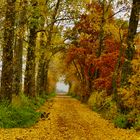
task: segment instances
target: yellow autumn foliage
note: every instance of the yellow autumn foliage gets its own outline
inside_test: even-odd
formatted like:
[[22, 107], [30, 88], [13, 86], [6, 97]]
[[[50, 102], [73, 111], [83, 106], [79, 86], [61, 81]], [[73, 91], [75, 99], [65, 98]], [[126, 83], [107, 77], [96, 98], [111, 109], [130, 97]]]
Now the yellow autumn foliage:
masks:
[[96, 91], [95, 93], [94, 91], [88, 101], [88, 103], [89, 107], [93, 109], [94, 110], [99, 110], [103, 105], [104, 107], [105, 102], [104, 97], [105, 96], [104, 91], [100, 92]]
[[100, 113], [104, 118], [108, 119], [112, 119], [117, 116], [118, 112], [117, 114], [117, 107], [116, 103], [112, 101], [112, 96], [107, 96], [106, 91], [99, 91], [101, 92], [95, 91], [97, 92], [93, 92], [88, 101], [88, 105], [91, 109]]
[[119, 95], [121, 98], [121, 102], [123, 103], [121, 103], [123, 107], [128, 113], [127, 112], [128, 120], [129, 120], [133, 121], [131, 122], [133, 123], [138, 123], [138, 124], [137, 128], [138, 126], [140, 129], [140, 114], [139, 116], [140, 112], [140, 58], [139, 58], [132, 60], [133, 75], [130, 77], [128, 81], [129, 81], [129, 85], [120, 89], [119, 90]]

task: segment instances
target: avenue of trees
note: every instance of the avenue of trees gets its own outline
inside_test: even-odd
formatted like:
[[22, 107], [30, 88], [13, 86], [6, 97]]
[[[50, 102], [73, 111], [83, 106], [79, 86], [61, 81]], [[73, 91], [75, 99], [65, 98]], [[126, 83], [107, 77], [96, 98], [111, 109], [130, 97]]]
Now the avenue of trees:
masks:
[[64, 39], [62, 36], [63, 30], [66, 26], [70, 26], [75, 21], [78, 19], [81, 3], [72, 1], [59, 0], [54, 2], [50, 0], [35, 0], [31, 1], [23, 0], [14, 0], [10, 1], [1, 1], [1, 8], [0, 6], [1, 14], [1, 18], [0, 22], [1, 26], [1, 38], [0, 42], [1, 50], [1, 58], [2, 56], [1, 62], [2, 66], [1, 75], [1, 86], [0, 99], [3, 100], [7, 99], [10, 103], [12, 100], [12, 95], [19, 95], [22, 91], [26, 95], [30, 97], [34, 97], [38, 95], [47, 93], [48, 87], [48, 76], [49, 64], [53, 56], [58, 52], [63, 50], [65, 46], [64, 43]]
[[[7, 0], [0, 0], [0, 38], [1, 76], [0, 97], [0, 101], [7, 100], [10, 104], [14, 97], [23, 93], [30, 98], [35, 98], [38, 96], [43, 96], [55, 91], [56, 84], [60, 76], [64, 76], [66, 84], [69, 84], [69, 94], [79, 98], [82, 102], [89, 103], [93, 110], [97, 111], [104, 110], [104, 113], [107, 109], [110, 115], [106, 117], [115, 120], [116, 125], [123, 127], [140, 126], [140, 81], [140, 50], [140, 35], [139, 30], [140, 4], [140, 0], [115, 0], [60, 0]], [[119, 15], [125, 13], [124, 18], [120, 18]]]

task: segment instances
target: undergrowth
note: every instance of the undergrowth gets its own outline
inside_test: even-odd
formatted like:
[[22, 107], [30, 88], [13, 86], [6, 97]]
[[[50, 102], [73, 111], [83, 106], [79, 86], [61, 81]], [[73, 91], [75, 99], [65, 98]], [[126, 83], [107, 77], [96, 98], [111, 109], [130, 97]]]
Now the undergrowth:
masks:
[[[135, 108], [131, 105], [132, 106], [126, 104], [127, 102], [128, 101], [123, 102], [128, 106], [124, 106], [127, 107], [125, 110], [121, 108], [121, 111], [120, 109], [117, 105], [115, 101], [113, 101], [112, 96], [107, 96], [104, 90], [100, 92], [96, 91], [90, 97], [88, 101], [88, 104], [90, 108], [94, 111], [98, 113], [103, 117], [106, 119], [110, 120], [114, 123], [115, 127], [124, 128], [133, 128], [137, 130], [140, 129], [140, 121], [139, 108]], [[131, 107], [131, 109], [128, 108]], [[123, 105], [122, 103], [121, 105]], [[136, 101], [135, 102], [136, 104]]]
[[12, 103], [10, 105], [5, 101], [1, 102], [0, 105], [0, 128], [15, 128], [22, 127], [20, 128], [29, 127], [33, 125], [37, 122], [41, 115], [41, 112], [37, 112], [36, 110], [42, 105], [43, 105], [46, 100], [47, 99], [55, 96], [54, 92], [53, 94], [48, 95], [41, 97], [37, 97], [33, 99], [27, 97], [23, 94], [20, 94], [20, 96], [14, 96], [13, 99]]
[[78, 99], [76, 100], [80, 100], [80, 96], [74, 93], [70, 93], [70, 91], [67, 95], [72, 97], [73, 98]]

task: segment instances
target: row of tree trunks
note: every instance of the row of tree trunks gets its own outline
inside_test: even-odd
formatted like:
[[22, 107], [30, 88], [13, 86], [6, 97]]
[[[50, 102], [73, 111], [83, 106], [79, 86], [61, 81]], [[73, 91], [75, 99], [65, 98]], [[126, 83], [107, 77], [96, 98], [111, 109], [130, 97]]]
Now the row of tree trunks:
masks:
[[[47, 40], [46, 44], [40, 43], [43, 51], [40, 55], [39, 65], [38, 70], [37, 81], [35, 77], [36, 64], [35, 66], [36, 60], [35, 56], [36, 44], [37, 30], [39, 25], [38, 20], [40, 16], [38, 10], [37, 12], [39, 2], [36, 0], [30, 2], [30, 3], [26, 0], [19, 0], [21, 9], [20, 14], [17, 21], [15, 18], [16, 0], [6, 0], [6, 6], [5, 21], [3, 38], [4, 40], [3, 46], [2, 67], [1, 89], [0, 98], [1, 100], [6, 99], [11, 102], [13, 92], [17, 95], [21, 92], [22, 74], [22, 68], [23, 62], [22, 64], [23, 50], [23, 39], [25, 32], [29, 32], [29, 39], [27, 52], [26, 65], [25, 73], [24, 88], [24, 93], [28, 96], [32, 97], [36, 96], [36, 82], [37, 84], [37, 91], [39, 95], [42, 93], [47, 92], [49, 61], [50, 63], [50, 56], [47, 56], [47, 52], [51, 45], [52, 41], [53, 31], [59, 10], [62, 0], [57, 0], [54, 10], [49, 20], [51, 21], [47, 28]], [[128, 49], [127, 47], [126, 54], [127, 58], [130, 62], [133, 58], [134, 52], [133, 43], [137, 28], [139, 19], [140, 5], [139, 0], [133, 0], [133, 2], [129, 25], [127, 41]], [[104, 27], [105, 17], [104, 15], [106, 11], [104, 5], [105, 7], [106, 1], [104, 0], [102, 1], [103, 11], [99, 39], [99, 45], [97, 57], [99, 57], [104, 49]], [[27, 24], [26, 16], [27, 6], [30, 5], [31, 12], [29, 15], [30, 20]], [[87, 85], [86, 90], [87, 88], [88, 93], [92, 87], [91, 84], [93, 78], [91, 75], [91, 80], [87, 81]], [[25, 31], [25, 23], [29, 27], [28, 31]], [[18, 29], [15, 28], [15, 23], [18, 24]], [[98, 76], [98, 69], [96, 74]], [[125, 68], [128, 68], [127, 64]]]
[[[44, 52], [43, 52], [42, 52], [39, 63], [38, 74], [37, 79], [38, 83], [37, 87], [39, 88], [37, 89], [39, 93], [37, 94], [46, 93], [48, 92], [48, 73], [50, 58], [47, 56], [45, 55], [48, 53], [43, 53], [46, 52], [47, 52], [47, 51], [51, 44], [52, 36], [54, 25], [56, 21], [57, 12], [58, 12], [61, 0], [58, 0], [55, 7], [54, 11], [52, 15], [52, 16], [51, 20], [52, 19], [49, 29], [47, 38], [47, 42], [45, 48], [43, 45], [41, 46], [43, 49]], [[42, 44], [44, 43], [40, 43]]]

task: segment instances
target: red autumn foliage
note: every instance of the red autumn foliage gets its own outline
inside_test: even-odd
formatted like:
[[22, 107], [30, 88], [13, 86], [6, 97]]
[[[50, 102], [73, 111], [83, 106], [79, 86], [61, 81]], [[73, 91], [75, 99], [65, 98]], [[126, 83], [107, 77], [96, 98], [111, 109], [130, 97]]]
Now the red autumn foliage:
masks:
[[[81, 16], [81, 20], [77, 23], [73, 29], [74, 32], [77, 31], [77, 37], [75, 41], [77, 43], [73, 44], [73, 42], [69, 47], [66, 59], [68, 64], [69, 64], [74, 60], [79, 66], [79, 70], [81, 67], [82, 75], [84, 75], [85, 79], [88, 80], [92, 81], [92, 84], [94, 88], [103, 89], [111, 89], [112, 85], [113, 74], [117, 65], [120, 51], [120, 41], [115, 39], [113, 35], [112, 36], [110, 31], [104, 33], [103, 46], [104, 44], [103, 52], [102, 50], [101, 56], [97, 57], [97, 51], [99, 47], [100, 24], [101, 20], [100, 18], [102, 11], [101, 6], [100, 5], [96, 3], [95, 5], [88, 5], [88, 8], [93, 12], [98, 12], [96, 13], [97, 17], [92, 17], [91, 14], [85, 14]], [[123, 54], [120, 60], [119, 68], [121, 67], [124, 60]], [[117, 80], [119, 85], [119, 83], [120, 79], [119, 74], [116, 80]], [[115, 22], [113, 18], [111, 22]], [[113, 13], [108, 14], [109, 15]], [[98, 70], [98, 75], [97, 73]]]

